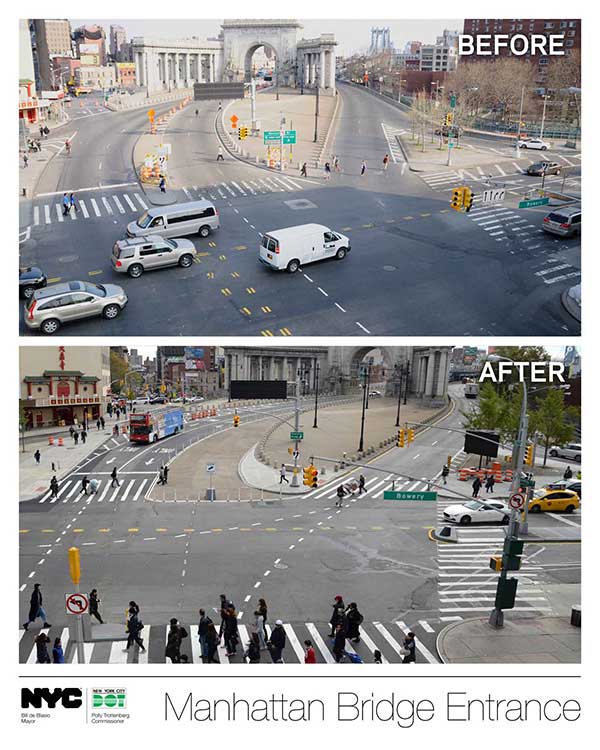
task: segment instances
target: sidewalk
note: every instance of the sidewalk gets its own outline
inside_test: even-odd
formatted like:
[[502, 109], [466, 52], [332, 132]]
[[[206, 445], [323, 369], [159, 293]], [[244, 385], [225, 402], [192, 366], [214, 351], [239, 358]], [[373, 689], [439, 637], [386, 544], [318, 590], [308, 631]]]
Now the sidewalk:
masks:
[[498, 630], [489, 626], [487, 618], [475, 618], [453, 623], [440, 632], [437, 641], [437, 648], [440, 659], [445, 663], [451, 664], [512, 663], [552, 663], [579, 664], [581, 660], [581, 629], [570, 625], [570, 616], [510, 619], [510, 611], [506, 611], [504, 628]]
[[[24, 198], [32, 198], [37, 184], [48, 163], [56, 156], [63, 152], [65, 140], [72, 137], [75, 127], [68, 118], [63, 122], [47, 122], [50, 133], [46, 138], [40, 139], [39, 130], [35, 127], [30, 130], [30, 137], [37, 140], [41, 140], [42, 150], [37, 152], [28, 152], [29, 161], [27, 169], [23, 165], [23, 151], [21, 138], [19, 142], [19, 197]], [[53, 135], [53, 130], [72, 124], [59, 136]]]
[[301, 470], [298, 475], [299, 487], [291, 487], [292, 475], [291, 466], [285, 475], [289, 484], [280, 481], [280, 470], [276, 468], [267, 466], [256, 458], [255, 453], [258, 442], [243, 456], [238, 466], [238, 474], [245, 485], [271, 493], [286, 495], [301, 495], [311, 489], [303, 484]]

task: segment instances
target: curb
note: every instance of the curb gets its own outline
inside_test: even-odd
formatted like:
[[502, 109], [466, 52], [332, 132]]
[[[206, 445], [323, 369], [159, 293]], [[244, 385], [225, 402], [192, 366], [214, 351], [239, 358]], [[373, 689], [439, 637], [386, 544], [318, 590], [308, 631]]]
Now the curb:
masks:
[[334, 111], [332, 115], [331, 119], [324, 141], [322, 148], [317, 159], [317, 164], [320, 165], [323, 159], [323, 155], [328, 147], [329, 141], [332, 131], [334, 124], [337, 128], [336, 122], [339, 112], [341, 108], [341, 97], [338, 92], [336, 95], [336, 102]]
[[[245, 453], [238, 463], [238, 475], [245, 485], [261, 490], [263, 492], [268, 492], [276, 495], [278, 494], [290, 497], [295, 496], [301, 496], [307, 493], [310, 488], [302, 489], [298, 492], [291, 492], [291, 488], [276, 490], [266, 488], [251, 482], [243, 475], [242, 465], [250, 453], [252, 454], [257, 462], [263, 464], [259, 460], [255, 458], [255, 450], [259, 443], [257, 442]], [[277, 471], [274, 468], [273, 471]]]

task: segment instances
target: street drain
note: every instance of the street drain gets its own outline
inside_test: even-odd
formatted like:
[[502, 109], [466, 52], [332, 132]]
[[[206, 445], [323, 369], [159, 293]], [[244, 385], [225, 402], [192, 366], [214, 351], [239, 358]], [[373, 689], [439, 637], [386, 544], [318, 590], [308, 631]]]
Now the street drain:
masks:
[[297, 210], [312, 209], [317, 207], [314, 203], [306, 199], [293, 199], [295, 200], [284, 201], [284, 204], [288, 206], [291, 210]]
[[288, 569], [288, 565], [282, 563], [278, 563], [273, 566], [277, 569], [283, 570]]
[[80, 256], [76, 255], [69, 255], [67, 256], [62, 256], [58, 258], [58, 261], [62, 263], [70, 263], [78, 260]]
[[390, 272], [396, 271], [397, 269], [397, 267], [389, 265], [387, 265], [383, 267], [383, 270]]

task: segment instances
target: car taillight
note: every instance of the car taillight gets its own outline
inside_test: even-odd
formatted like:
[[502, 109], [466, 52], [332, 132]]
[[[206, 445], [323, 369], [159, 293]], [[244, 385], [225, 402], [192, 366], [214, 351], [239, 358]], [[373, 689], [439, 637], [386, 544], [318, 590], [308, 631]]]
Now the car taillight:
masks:
[[37, 300], [33, 299], [29, 306], [29, 310], [28, 311], [29, 315], [29, 319], [32, 320], [34, 311], [37, 305]]
[[280, 249], [279, 245], [276, 245], [275, 249], [275, 253], [278, 254], [280, 253]]
[[543, 223], [549, 223], [550, 221], [549, 217], [545, 217], [543, 221], [545, 222]]
[[216, 207], [215, 209], [215, 213], [218, 217], [219, 213], [219, 211]]
[[121, 267], [122, 265], [121, 261], [119, 260], [117, 260], [115, 265], [117, 266], [115, 267]]
[[568, 229], [569, 228], [569, 224], [567, 223], [561, 223], [560, 227], [564, 229]]

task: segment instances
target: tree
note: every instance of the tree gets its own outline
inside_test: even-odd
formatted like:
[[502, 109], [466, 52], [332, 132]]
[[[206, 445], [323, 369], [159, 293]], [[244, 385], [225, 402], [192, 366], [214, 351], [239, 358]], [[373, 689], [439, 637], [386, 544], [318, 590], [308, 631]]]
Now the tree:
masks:
[[468, 429], [493, 430], [499, 433], [501, 442], [507, 442], [514, 438], [518, 429], [521, 398], [517, 394], [500, 392], [492, 383], [486, 382], [480, 387], [479, 398], [479, 410], [462, 414], [465, 418], [464, 427]]
[[129, 367], [127, 362], [124, 357], [117, 353], [115, 350], [111, 349], [110, 354], [110, 369], [111, 391], [116, 394], [121, 392], [121, 389], [125, 386], [124, 377]]
[[571, 420], [579, 415], [579, 410], [575, 407], [566, 406], [564, 400], [564, 391], [559, 389], [549, 389], [544, 398], [536, 402], [537, 410], [530, 415], [530, 433], [538, 432], [544, 439], [544, 456], [543, 465], [546, 465], [548, 451], [551, 444], [557, 444], [561, 445], [572, 440], [575, 432], [575, 427]]

